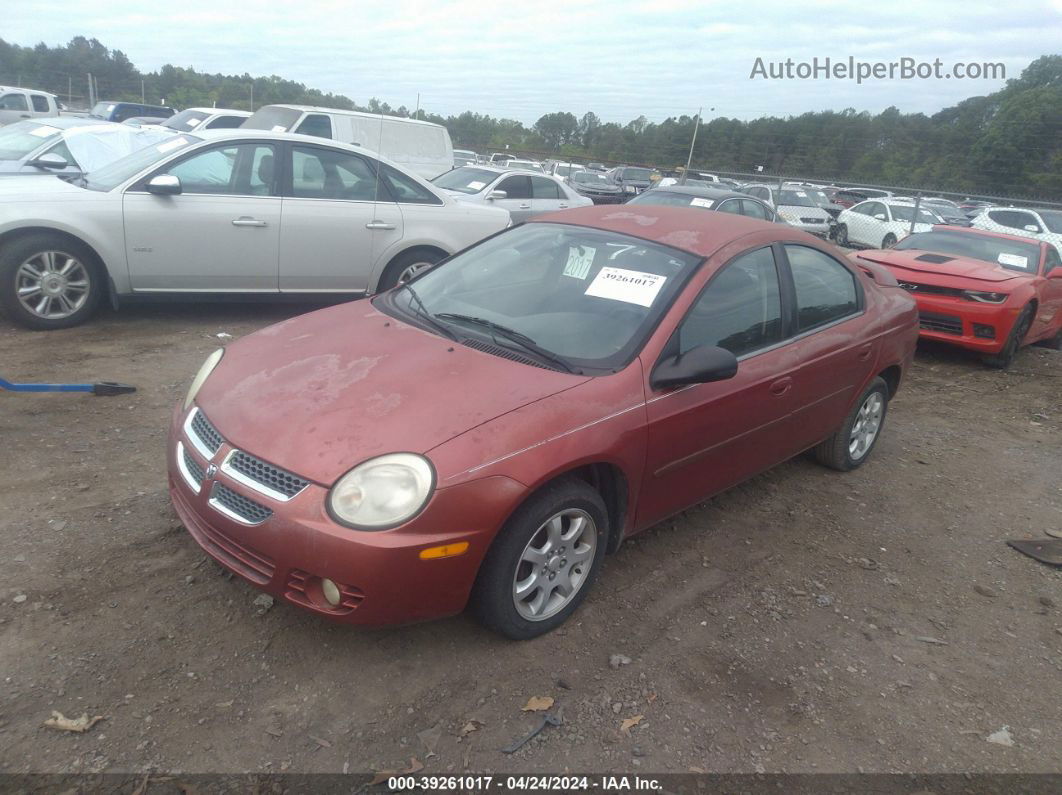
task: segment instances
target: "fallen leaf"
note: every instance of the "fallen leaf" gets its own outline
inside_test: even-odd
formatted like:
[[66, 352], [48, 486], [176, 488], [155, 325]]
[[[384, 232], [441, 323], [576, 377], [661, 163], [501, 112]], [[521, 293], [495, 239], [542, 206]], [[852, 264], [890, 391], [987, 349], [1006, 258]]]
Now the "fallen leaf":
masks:
[[417, 759], [414, 756], [410, 761], [409, 767], [403, 770], [393, 769], [377, 771], [367, 787], [372, 787], [385, 782], [391, 777], [403, 775], [410, 775], [423, 769], [424, 765]]
[[640, 714], [638, 715], [624, 719], [621, 724], [620, 730], [624, 733], [629, 735], [631, 728], [639, 724], [643, 720], [644, 716]]
[[657, 695], [655, 692], [651, 692], [648, 696], [647, 699], [647, 703], [651, 704], [657, 699]]
[[689, 772], [698, 773], [703, 774], [707, 772], [705, 769], [697, 766], [689, 766]]
[[466, 736], [482, 727], [484, 724], [480, 720], [472, 719], [465, 724], [461, 729], [460, 734], [462, 737]]
[[332, 743], [328, 740], [311, 735], [309, 735], [310, 739], [314, 741], [318, 746], [325, 748], [332, 748]]
[[45, 727], [66, 731], [81, 733], [86, 732], [92, 728], [96, 723], [105, 719], [104, 716], [95, 716], [90, 719], [85, 712], [80, 718], [74, 719], [67, 718], [57, 711], [52, 710], [52, 718], [47, 719], [44, 723]]
[[529, 699], [527, 703], [522, 709], [522, 711], [544, 711], [550, 709], [554, 704], [554, 698], [546, 696], [534, 696]]

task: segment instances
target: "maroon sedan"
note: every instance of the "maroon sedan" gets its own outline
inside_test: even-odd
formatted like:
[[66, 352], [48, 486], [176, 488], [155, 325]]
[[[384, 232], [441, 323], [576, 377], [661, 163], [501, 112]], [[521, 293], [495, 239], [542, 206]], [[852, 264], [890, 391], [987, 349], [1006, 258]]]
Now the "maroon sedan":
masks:
[[170, 490], [177, 512], [196, 541], [222, 565], [277, 597], [341, 622], [378, 625], [455, 615], [469, 605], [485, 624], [513, 638], [531, 638], [562, 624], [586, 596], [605, 555], [624, 539], [807, 449], [835, 470], [850, 470], [867, 460], [914, 349], [918, 332], [915, 302], [880, 265], [852, 263], [830, 245], [784, 225], [692, 209], [650, 206], [587, 208], [549, 215], [489, 238], [388, 293], [288, 320], [240, 340], [209, 357], [173, 418], [169, 448]]

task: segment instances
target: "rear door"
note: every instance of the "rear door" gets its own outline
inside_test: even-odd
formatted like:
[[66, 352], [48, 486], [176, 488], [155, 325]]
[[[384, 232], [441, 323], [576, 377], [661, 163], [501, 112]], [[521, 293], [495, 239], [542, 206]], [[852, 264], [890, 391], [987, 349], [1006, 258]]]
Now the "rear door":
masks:
[[556, 180], [546, 176], [531, 176], [532, 200], [532, 214], [534, 215], [566, 209], [569, 205]]

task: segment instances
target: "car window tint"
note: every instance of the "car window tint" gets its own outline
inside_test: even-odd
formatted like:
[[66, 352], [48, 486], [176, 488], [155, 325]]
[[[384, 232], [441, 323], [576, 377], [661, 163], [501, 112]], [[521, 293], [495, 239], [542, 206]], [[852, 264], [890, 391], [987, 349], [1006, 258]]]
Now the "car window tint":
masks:
[[776, 343], [782, 339], [781, 304], [778, 279], [772, 250], [768, 247], [745, 254], [728, 264], [710, 282], [678, 329], [680, 354], [702, 345], [722, 347], [739, 356]]
[[388, 185], [395, 200], [400, 203], [421, 204], [442, 204], [441, 200], [424, 187], [408, 176], [385, 164], [380, 165], [383, 176]]
[[555, 181], [545, 177], [531, 177], [533, 198], [537, 199], [558, 200], [562, 198], [559, 186]]
[[741, 214], [741, 205], [739, 200], [732, 199], [730, 200], [724, 201], [715, 208], [717, 211], [734, 214]]
[[45, 154], [55, 154], [64, 158], [70, 166], [78, 166], [76, 159], [73, 156], [64, 140], [60, 140], [59, 142], [48, 150]]
[[25, 96], [21, 94], [8, 94], [0, 98], [0, 110], [28, 111], [29, 107]]
[[364, 158], [353, 154], [330, 149], [297, 146], [292, 149], [293, 160], [292, 183], [293, 196], [303, 198], [317, 198], [341, 200], [374, 201], [378, 196], [375, 174]]
[[748, 200], [742, 200], [742, 214], [751, 217], [765, 220], [769, 220], [767, 212], [764, 206], [757, 202]]
[[798, 331], [805, 331], [854, 313], [858, 307], [857, 290], [853, 274], [841, 264], [823, 252], [804, 246], [786, 244], [785, 249], [790, 265], [796, 293]]
[[332, 127], [330, 118], [322, 114], [310, 114], [301, 122], [294, 132], [301, 134], [326, 138], [332, 138]]
[[32, 105], [35, 112], [41, 112], [45, 113], [49, 111], [49, 104], [47, 98], [41, 95], [35, 94], [31, 96]]
[[990, 211], [988, 214], [991, 219], [1000, 225], [1025, 231], [1025, 226], [1027, 225], [1039, 227], [1034, 216], [1028, 213], [1018, 211], [1000, 210], [995, 211]]
[[259, 144], [243, 144], [218, 147], [199, 152], [184, 160], [167, 168], [165, 172], [180, 179], [183, 193], [241, 195], [269, 195], [273, 180], [275, 158], [271, 146]]
[[240, 127], [245, 120], [245, 117], [235, 116], [219, 116], [211, 121], [205, 126], [209, 129], [231, 129]]
[[1051, 272], [1054, 268], [1062, 266], [1062, 257], [1057, 249], [1053, 247], [1049, 247], [1045, 258], [1044, 275], [1046, 275]]
[[514, 175], [503, 179], [496, 187], [497, 190], [506, 191], [506, 199], [531, 199], [531, 193], [530, 178], [527, 176]]

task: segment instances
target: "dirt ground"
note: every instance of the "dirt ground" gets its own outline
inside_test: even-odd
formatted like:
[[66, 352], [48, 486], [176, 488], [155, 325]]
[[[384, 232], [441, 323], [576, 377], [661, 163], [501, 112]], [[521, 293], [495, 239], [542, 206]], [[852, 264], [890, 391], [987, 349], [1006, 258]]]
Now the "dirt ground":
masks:
[[[0, 533], [5, 573], [0, 589], [0, 771], [7, 772], [365, 772], [423, 764], [426, 775], [459, 772], [1062, 771], [1062, 573], [1015, 553], [1003, 541], [1062, 526], [1062, 353], [1026, 348], [1008, 373], [984, 369], [974, 358], [943, 348], [921, 349], [870, 463], [856, 472], [840, 475], [799, 457], [628, 542], [610, 559], [588, 601], [562, 630], [529, 643], [513, 643], [489, 634], [467, 618], [374, 631], [338, 627], [286, 605], [255, 606], [257, 591], [208, 561], [178, 523], [165, 491], [164, 445], [169, 412], [221, 332], [238, 336], [305, 310], [306, 306], [168, 305], [105, 312], [85, 327], [53, 333], [29, 333], [0, 320], [0, 376], [31, 381], [118, 380], [139, 386], [135, 396], [0, 395]], [[532, 696], [552, 696], [564, 709], [562, 722], [510, 757], [499, 750], [532, 727], [536, 718], [521, 709]], [[87, 733], [74, 735], [41, 727], [52, 712], [105, 717]], [[1008, 726], [1011, 746], [986, 740]]]

